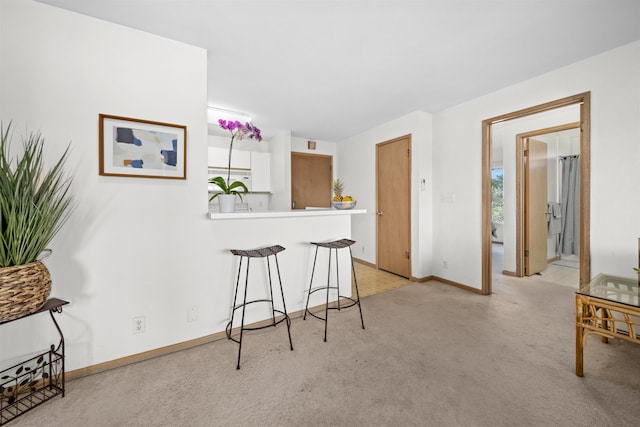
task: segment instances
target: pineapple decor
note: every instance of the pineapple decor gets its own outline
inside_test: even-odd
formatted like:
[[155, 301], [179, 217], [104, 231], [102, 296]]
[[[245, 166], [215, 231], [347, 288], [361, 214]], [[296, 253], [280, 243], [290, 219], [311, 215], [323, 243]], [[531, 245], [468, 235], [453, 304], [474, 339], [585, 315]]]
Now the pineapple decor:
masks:
[[354, 207], [356, 202], [352, 196], [348, 195], [343, 196], [344, 188], [344, 183], [339, 179], [333, 180], [332, 188], [334, 195], [332, 201], [333, 206], [339, 209], [350, 209]]
[[343, 198], [342, 194], [344, 189], [344, 185], [342, 181], [339, 179], [337, 179], [333, 181], [333, 192], [334, 194], [333, 201], [341, 201], [344, 199]]

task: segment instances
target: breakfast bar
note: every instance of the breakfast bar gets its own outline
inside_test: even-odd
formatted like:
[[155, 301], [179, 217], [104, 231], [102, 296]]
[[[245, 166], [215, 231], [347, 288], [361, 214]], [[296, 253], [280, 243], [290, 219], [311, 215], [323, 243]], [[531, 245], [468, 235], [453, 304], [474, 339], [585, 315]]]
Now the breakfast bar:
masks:
[[[306, 302], [306, 295], [313, 265], [314, 249], [310, 242], [320, 242], [347, 238], [351, 238], [351, 216], [366, 213], [366, 209], [341, 210], [337, 209], [305, 209], [301, 210], [267, 211], [248, 211], [228, 213], [210, 212], [208, 215], [211, 223], [214, 258], [211, 263], [218, 268], [215, 285], [219, 296], [232, 305], [234, 284], [236, 283], [237, 261], [229, 249], [255, 249], [276, 245], [280, 245], [287, 249], [278, 256], [284, 294], [288, 311], [294, 314], [303, 310]], [[258, 284], [249, 290], [248, 299], [260, 299], [268, 289], [266, 266], [257, 265], [251, 268], [250, 281]], [[343, 268], [339, 270], [340, 280], [340, 295], [351, 296], [351, 280], [349, 268]], [[271, 314], [267, 307], [258, 307], [247, 312], [247, 323], [258, 322], [269, 318]], [[315, 300], [313, 295], [308, 306], [313, 307], [325, 303], [323, 298], [319, 294]], [[339, 255], [341, 266], [348, 266], [350, 262], [348, 252]], [[317, 262], [321, 265], [326, 265], [327, 260], [319, 254]], [[313, 280], [327, 281], [326, 274]]]

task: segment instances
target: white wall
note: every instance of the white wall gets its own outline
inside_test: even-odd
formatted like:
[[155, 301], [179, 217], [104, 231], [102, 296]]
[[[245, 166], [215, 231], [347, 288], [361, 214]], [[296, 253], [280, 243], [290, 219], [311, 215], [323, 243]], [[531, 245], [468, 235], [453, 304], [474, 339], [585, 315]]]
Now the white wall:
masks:
[[[266, 140], [258, 141], [254, 139], [246, 138], [241, 140], [235, 140], [233, 146], [233, 151], [240, 150], [244, 151], [265, 152], [270, 152], [271, 150], [269, 141]], [[207, 138], [208, 146], [222, 148], [228, 150], [230, 142], [230, 136], [222, 136], [209, 134]]]
[[291, 154], [292, 137], [290, 131], [280, 130], [271, 140], [271, 175], [272, 193], [270, 205], [272, 210], [286, 210], [291, 209]]
[[[433, 256], [432, 241], [433, 228], [432, 213], [432, 116], [426, 112], [417, 111], [347, 139], [338, 143], [338, 161], [341, 179], [358, 202], [358, 208], [366, 208], [368, 213], [352, 216], [352, 237], [358, 242], [353, 248], [354, 256], [367, 262], [376, 264], [376, 198], [375, 189], [376, 183], [375, 156], [376, 144], [411, 133], [412, 150], [411, 213], [412, 228], [411, 232], [412, 244], [412, 276], [420, 278], [431, 275], [431, 265]], [[424, 185], [420, 186], [423, 178]]]
[[[635, 42], [446, 110], [434, 115], [434, 225], [434, 253], [449, 260], [449, 268], [445, 269], [437, 261], [434, 266], [434, 275], [481, 289], [481, 176], [481, 123], [484, 119], [590, 90], [592, 98], [591, 132], [591, 267], [592, 275], [602, 272], [633, 277], [632, 267], [637, 265], [637, 240], [640, 235], [640, 200], [635, 184], [639, 181], [640, 139], [640, 42]], [[456, 203], [446, 204], [438, 201], [439, 195], [446, 192], [456, 192]]]
[[[308, 149], [308, 139], [299, 137], [292, 137], [291, 142], [291, 152], [297, 152], [311, 154], [328, 155], [334, 157], [334, 160], [337, 155], [337, 143], [329, 141], [315, 140], [316, 144], [316, 149]], [[334, 161], [334, 174], [335, 175], [337, 165], [336, 165]]]
[[[210, 261], [216, 248], [208, 244], [214, 239], [207, 218], [207, 165], [206, 80], [207, 58], [205, 50], [31, 1], [3, 0], [0, 4], [0, 117], [4, 123], [14, 120], [14, 141], [17, 145], [27, 130], [41, 130], [46, 140], [47, 155], [56, 158], [71, 141], [71, 154], [66, 168], [74, 177], [72, 191], [77, 201], [77, 209], [52, 244], [53, 255], [45, 261], [52, 275], [52, 296], [72, 302], [59, 317], [67, 342], [67, 370], [73, 370], [213, 333], [228, 314], [227, 302], [216, 300], [216, 272]], [[187, 180], [104, 177], [98, 175], [98, 113], [187, 125]], [[47, 314], [4, 325], [0, 330], [0, 361], [12, 360], [48, 347], [48, 339], [56, 336]], [[132, 335], [133, 316], [146, 316], [147, 332]], [[187, 307], [198, 306], [199, 321], [187, 324]]]

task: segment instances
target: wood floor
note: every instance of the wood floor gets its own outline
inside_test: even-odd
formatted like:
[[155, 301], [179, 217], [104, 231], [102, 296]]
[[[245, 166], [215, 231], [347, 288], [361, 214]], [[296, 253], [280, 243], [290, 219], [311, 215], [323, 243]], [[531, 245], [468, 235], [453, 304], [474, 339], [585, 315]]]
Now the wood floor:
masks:
[[[394, 289], [411, 283], [407, 278], [401, 277], [372, 267], [358, 262], [354, 262], [360, 297], [363, 297], [376, 294]], [[352, 282], [352, 295], [355, 295], [355, 288]]]

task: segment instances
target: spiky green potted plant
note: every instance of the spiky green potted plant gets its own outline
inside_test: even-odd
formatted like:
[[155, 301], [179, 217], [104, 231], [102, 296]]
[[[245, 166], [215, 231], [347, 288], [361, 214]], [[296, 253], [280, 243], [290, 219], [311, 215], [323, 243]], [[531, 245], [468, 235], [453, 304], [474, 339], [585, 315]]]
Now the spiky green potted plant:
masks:
[[11, 123], [5, 128], [0, 125], [0, 322], [12, 320], [37, 311], [47, 300], [51, 287], [49, 271], [39, 259], [52, 239], [70, 215], [72, 208], [72, 199], [70, 192], [71, 179], [64, 174], [63, 167], [69, 152], [69, 146], [52, 166], [46, 167], [43, 151], [44, 139], [39, 133], [31, 133], [23, 142], [22, 150], [16, 158], [12, 158], [10, 147]]
[[248, 122], [244, 124], [237, 121], [219, 119], [218, 123], [221, 128], [230, 132], [231, 138], [229, 147], [227, 175], [226, 180], [219, 176], [209, 179], [209, 182], [218, 186], [221, 192], [213, 194], [209, 199], [209, 202], [219, 197], [220, 212], [234, 212], [235, 196], [238, 195], [242, 201], [242, 195], [248, 193], [248, 189], [245, 184], [240, 181], [230, 182], [231, 164], [233, 146], [234, 140], [242, 140], [245, 136], [251, 139], [262, 140], [261, 132], [259, 128]]

